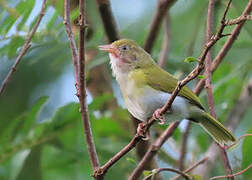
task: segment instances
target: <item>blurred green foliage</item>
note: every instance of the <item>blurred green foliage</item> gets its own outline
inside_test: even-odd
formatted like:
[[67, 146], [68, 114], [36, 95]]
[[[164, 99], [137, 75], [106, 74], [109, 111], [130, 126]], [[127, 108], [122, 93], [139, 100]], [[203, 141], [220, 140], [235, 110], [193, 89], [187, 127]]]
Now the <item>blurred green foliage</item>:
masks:
[[[23, 58], [15, 73], [0, 99], [0, 180], [69, 179], [92, 179], [90, 176], [92, 171], [85, 142], [82, 124], [80, 117], [79, 108], [75, 95], [71, 55], [63, 23], [63, 1], [53, 0], [47, 2], [46, 12], [38, 30], [32, 40], [31, 47]], [[194, 68], [195, 63], [186, 63], [182, 60], [190, 62], [200, 55], [204, 42], [205, 22], [208, 2], [200, 0], [189, 1], [178, 0], [169, 13], [171, 29], [171, 43], [166, 70], [174, 74], [179, 73], [184, 76]], [[243, 87], [252, 77], [252, 55], [251, 51], [252, 43], [252, 22], [247, 22], [235, 44], [213, 76], [214, 97], [218, 119], [224, 123], [230, 110], [236, 101]], [[114, 88], [114, 94], [103, 93], [95, 97], [88, 96], [90, 118], [95, 142], [99, 158], [102, 164], [129, 142], [134, 132], [131, 127], [128, 112], [120, 106], [103, 111], [99, 110], [106, 103], [112, 101], [114, 95], [121, 102], [117, 87], [113, 79], [109, 76]], [[32, 27], [36, 21], [42, 1], [37, 0], [0, 0], [0, 81], [2, 82], [18, 54], [25, 40], [27, 33]], [[141, 13], [135, 13], [139, 10], [131, 6], [134, 1], [112, 0], [112, 9], [115, 15], [122, 37], [134, 39], [141, 45], [144, 43], [157, 2], [153, 0], [148, 4], [143, 0], [139, 1], [137, 7], [141, 7]], [[104, 64], [109, 72], [108, 57], [97, 51], [97, 46], [105, 43], [106, 39], [95, 1], [87, 1], [87, 17], [90, 25], [89, 32], [93, 32], [87, 43], [87, 52], [95, 50], [95, 54], [87, 65], [88, 72], [94, 68]], [[187, 165], [193, 159], [200, 159], [212, 141], [199, 127], [193, 127], [190, 134], [187, 161]], [[106, 175], [106, 179], [125, 179], [136, 165], [137, 161], [136, 155], [132, 152], [120, 160]], [[237, 147], [239, 161], [234, 168], [246, 168], [252, 161], [252, 155], [248, 152], [252, 149], [251, 137], [246, 138], [242, 147]], [[177, 130], [174, 136], [175, 141], [169, 141], [163, 150], [171, 160], [177, 159], [181, 143], [183, 128]], [[234, 1], [227, 18], [235, 18], [240, 15], [248, 0]], [[215, 20], [214, 25], [216, 29], [219, 24], [227, 0], [217, 2], [215, 10]], [[245, 116], [243, 122], [235, 133], [238, 136], [247, 132], [252, 124], [249, 116]], [[158, 59], [163, 40], [164, 32], [163, 27], [152, 52], [154, 59]], [[212, 52], [214, 58], [227, 38], [223, 38], [214, 48]], [[160, 154], [158, 163], [164, 166], [170, 166], [174, 163], [163, 160]], [[252, 177], [252, 169], [239, 179], [248, 179]], [[215, 168], [211, 175], [223, 174], [224, 170]], [[132, 8], [123, 18], [120, 12], [126, 8]], [[71, 19], [74, 20], [78, 14], [78, 10], [72, 10]], [[166, 172], [162, 174], [166, 178], [173, 176], [173, 174]], [[233, 27], [228, 27], [225, 33], [230, 33]], [[205, 92], [200, 97], [205, 104]], [[192, 88], [196, 81], [189, 84]], [[247, 112], [251, 111], [252, 107], [248, 107]], [[230, 159], [234, 158], [230, 151]]]

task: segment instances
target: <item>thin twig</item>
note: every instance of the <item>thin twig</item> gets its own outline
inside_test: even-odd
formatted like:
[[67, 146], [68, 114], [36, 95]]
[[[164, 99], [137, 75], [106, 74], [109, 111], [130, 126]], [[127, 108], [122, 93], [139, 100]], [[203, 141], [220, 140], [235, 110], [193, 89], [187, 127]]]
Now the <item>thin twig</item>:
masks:
[[[214, 102], [212, 88], [212, 84], [211, 80], [212, 76], [211, 71], [211, 51], [209, 51], [206, 57], [205, 68], [206, 82], [205, 86], [206, 90], [208, 104], [210, 112], [211, 115], [216, 118], [216, 114], [214, 106]], [[205, 38], [206, 42], [209, 42], [213, 33], [213, 26], [212, 28], [213, 23], [214, 7], [214, 0], [209, 0], [208, 11], [206, 29], [206, 34]]]
[[67, 35], [70, 43], [70, 47], [72, 55], [72, 61], [74, 68], [74, 72], [75, 86], [77, 89], [78, 79], [78, 52], [76, 44], [74, 39], [72, 30], [70, 22], [70, 7], [69, 0], [65, 0], [64, 3], [64, 19], [63, 23], [64, 23]]
[[186, 155], [186, 152], [187, 148], [186, 148], [189, 135], [190, 130], [192, 125], [192, 123], [193, 122], [189, 121], [186, 127], [186, 129], [183, 135], [182, 141], [182, 145], [180, 151], [179, 163], [178, 164], [179, 170], [184, 170], [184, 163]]
[[[213, 73], [222, 61], [228, 52], [231, 48], [233, 44], [239, 35], [242, 28], [245, 23], [245, 21], [240, 22], [242, 23], [237, 24], [231, 33], [231, 35], [230, 35], [220, 51], [219, 52], [213, 61], [211, 65], [211, 72]], [[198, 95], [199, 93], [202, 89], [203, 88], [205, 83], [205, 79], [201, 79], [197, 84], [195, 90], [195, 91]], [[248, 14], [251, 12], [252, 6], [252, 0], [250, 0], [244, 10], [242, 14], [242, 16], [250, 15]]]
[[112, 14], [112, 13], [109, 0], [96, 0], [96, 2], [98, 6], [99, 11], [106, 34], [109, 41], [110, 42], [112, 42], [118, 40], [120, 37], [119, 33], [117, 29], [116, 22]]
[[238, 144], [239, 141], [246, 137], [251, 136], [252, 136], [252, 134], [245, 134], [241, 136], [236, 140], [237, 141], [231, 144], [232, 145], [225, 146], [222, 148], [229, 149], [234, 146]]
[[248, 20], [252, 20], [252, 15], [243, 15], [235, 19], [227, 20], [226, 20], [225, 24], [228, 25], [233, 25], [238, 24], [244, 21]]
[[138, 179], [141, 175], [145, 165], [147, 163], [154, 157], [165, 141], [172, 135], [174, 131], [177, 127], [179, 124], [179, 122], [175, 122], [171, 124], [160, 136], [151, 146], [148, 150], [145, 155], [139, 163], [137, 167], [134, 170], [128, 179], [129, 180], [133, 180]]
[[[79, 45], [78, 66], [78, 78], [79, 76], [78, 83], [78, 88], [77, 90], [78, 96], [80, 103], [80, 107], [83, 124], [84, 128], [84, 132], [86, 139], [88, 150], [94, 172], [99, 166], [99, 162], [94, 143], [91, 129], [90, 124], [90, 123], [86, 101], [86, 97], [87, 97], [86, 93], [86, 89], [85, 68], [85, 32], [87, 25], [86, 26], [85, 7], [85, 0], [79, 0]], [[103, 179], [103, 177], [99, 178], [96, 179]]]
[[[86, 24], [85, 11], [85, 0], [80, 0], [79, 3], [79, 52], [78, 57], [76, 51], [77, 51], [72, 32], [69, 19], [69, 12], [70, 14], [69, 5], [69, 0], [65, 0], [64, 4], [65, 12], [64, 16], [65, 14], [64, 22], [70, 43], [70, 46], [72, 53], [73, 62], [75, 74], [77, 75], [75, 81], [77, 82], [76, 86], [77, 94], [76, 94], [79, 99], [81, 115], [84, 128], [84, 133], [86, 138], [86, 142], [90, 159], [91, 159], [91, 163], [93, 168], [93, 172], [95, 172], [98, 167], [99, 169], [99, 162], [94, 143], [91, 129], [90, 124], [86, 102], [86, 92], [85, 69], [85, 30], [87, 26]], [[103, 180], [103, 176], [99, 177], [95, 177], [95, 179], [99, 180]], [[77, 57], [77, 62], [76, 63], [76, 59]]]
[[164, 39], [162, 45], [162, 49], [159, 57], [158, 64], [161, 68], [165, 68], [167, 62], [168, 52], [169, 54], [168, 50], [169, 51], [171, 35], [170, 34], [170, 23], [169, 12], [167, 12], [165, 16], [164, 27], [165, 31], [164, 35]]
[[158, 33], [160, 29], [161, 24], [166, 13], [169, 7], [170, 8], [176, 0], [159, 0], [158, 2], [157, 9], [154, 16], [150, 26], [150, 30], [148, 34], [144, 45], [144, 49], [148, 52], [151, 53], [154, 43], [158, 35]]
[[182, 171], [171, 168], [160, 168], [152, 170], [153, 173], [143, 179], [143, 180], [147, 180], [151, 178], [152, 176], [152, 178], [156, 176], [155, 175], [163, 171], [168, 171], [176, 173], [182, 176], [183, 177], [187, 180], [191, 180], [192, 178], [190, 176], [183, 172]]
[[209, 179], [211, 180], [223, 178], [234, 178], [236, 176], [241, 175], [249, 169], [252, 168], [252, 162], [248, 167], [243, 170], [239, 172], [234, 174], [221, 176], [216, 176]]
[[[216, 118], [216, 114], [214, 106], [214, 101], [212, 89], [212, 84], [211, 79], [212, 75], [211, 70], [211, 52], [209, 51], [206, 58], [206, 65], [205, 69], [206, 81], [205, 86], [208, 104], [210, 112], [211, 115], [215, 118]], [[214, 2], [214, 0], [209, 0], [208, 11], [207, 19], [206, 36], [206, 41], [208, 42], [210, 39], [212, 35], [213, 27], [212, 28], [213, 20]], [[220, 146], [222, 155], [221, 157], [222, 157], [227, 175], [232, 174], [232, 171], [230, 163], [226, 152], [225, 149]], [[229, 0], [228, 5], [227, 7], [229, 7], [231, 4], [232, 0]], [[221, 23], [226, 22], [225, 18], [223, 18]], [[228, 8], [226, 8], [225, 15], [227, 12]], [[233, 178], [230, 178], [230, 180], [233, 180]]]
[[[208, 158], [206, 157], [204, 158], [198, 162], [194, 164], [190, 167], [188, 168], [184, 171], [182, 172], [187, 173], [191, 171], [195, 168], [204, 163]], [[180, 177], [182, 176], [179, 175], [175, 177], [170, 179], [171, 180], [176, 180]]]
[[27, 51], [31, 46], [31, 44], [30, 43], [32, 38], [37, 30], [38, 27], [44, 15], [45, 11], [46, 0], [43, 0], [41, 8], [40, 13], [36, 22], [31, 30], [28, 34], [25, 42], [15, 62], [10, 70], [8, 74], [2, 83], [1, 87], [0, 88], [0, 95], [1, 95], [6, 87], [7, 84], [14, 73], [17, 69], [17, 67], [20, 62], [22, 58], [26, 53]]

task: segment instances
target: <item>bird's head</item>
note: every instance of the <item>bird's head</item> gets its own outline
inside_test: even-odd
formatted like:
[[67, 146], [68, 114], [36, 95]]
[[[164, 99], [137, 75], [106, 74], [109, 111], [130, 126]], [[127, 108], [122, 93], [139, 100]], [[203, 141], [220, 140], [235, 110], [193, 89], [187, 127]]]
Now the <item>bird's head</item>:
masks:
[[112, 69], [115, 76], [119, 75], [121, 73], [128, 73], [132, 70], [139, 68], [144, 68], [149, 66], [153, 64], [154, 62], [148, 53], [143, 50], [135, 41], [127, 39], [123, 39], [116, 41], [111, 44], [107, 45], [103, 45], [99, 46], [99, 49], [110, 53], [109, 54]]

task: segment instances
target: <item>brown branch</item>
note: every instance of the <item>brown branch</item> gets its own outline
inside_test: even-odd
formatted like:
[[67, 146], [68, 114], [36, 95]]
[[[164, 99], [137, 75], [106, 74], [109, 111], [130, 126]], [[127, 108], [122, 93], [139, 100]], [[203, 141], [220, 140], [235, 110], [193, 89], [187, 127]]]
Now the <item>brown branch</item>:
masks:
[[180, 175], [186, 179], [187, 180], [192, 180], [192, 178], [188, 175], [183, 172], [182, 171], [171, 168], [160, 168], [152, 170], [153, 173], [143, 179], [143, 180], [147, 180], [151, 178], [151, 177], [154, 178], [156, 174], [157, 174], [163, 171], [168, 171], [176, 173]]
[[241, 136], [236, 140], [237, 141], [231, 144], [232, 145], [225, 146], [222, 148], [228, 149], [236, 145], [237, 143], [238, 145], [238, 142], [242, 140], [244, 138], [250, 136], [252, 136], [252, 134], [245, 134]]
[[[243, 118], [246, 112], [247, 108], [252, 102], [252, 79], [251, 79], [248, 85], [246, 85], [243, 89], [239, 98], [230, 111], [226, 122], [227, 128], [233, 131], [235, 130]], [[219, 156], [220, 152], [218, 146], [217, 147], [215, 143], [212, 143], [208, 149], [205, 156], [209, 158], [206, 162], [207, 163], [195, 169], [193, 173], [198, 174], [204, 178], [202, 179], [207, 179]]]
[[117, 29], [116, 22], [112, 14], [110, 5], [110, 1], [108, 0], [96, 0], [96, 2], [98, 6], [99, 11], [106, 34], [109, 41], [110, 42], [116, 41], [116, 40], [120, 39], [120, 37], [119, 33]]
[[[231, 48], [233, 44], [237, 38], [240, 33], [241, 29], [245, 23], [245, 21], [243, 21], [238, 24], [237, 24], [231, 33], [231, 34], [213, 61], [211, 67], [211, 72], [213, 73], [222, 61], [223, 59]], [[250, 0], [244, 10], [242, 14], [242, 16], [250, 15], [248, 14], [251, 12], [252, 6], [252, 1]], [[204, 86], [205, 82], [205, 79], [203, 79], [199, 81], [199, 82], [196, 86], [195, 91], [198, 95], [200, 91], [201, 91]]]
[[187, 148], [186, 148], [188, 140], [189, 134], [192, 124], [193, 123], [189, 121], [186, 127], [186, 129], [183, 135], [182, 141], [182, 145], [180, 151], [179, 163], [178, 164], [179, 170], [184, 170], [184, 163], [186, 155], [186, 152]]
[[228, 25], [233, 25], [238, 24], [244, 21], [248, 20], [252, 20], [252, 15], [243, 15], [235, 19], [227, 20], [226, 20], [225, 24]]
[[[180, 170], [183, 170], [184, 168], [184, 164], [185, 158], [187, 151], [187, 146], [189, 135], [190, 130], [192, 126], [192, 122], [190, 120], [186, 126], [185, 131], [182, 138], [182, 143], [180, 151], [180, 155], [178, 165]], [[199, 28], [202, 22], [203, 22], [203, 18], [202, 14], [204, 13], [206, 9], [204, 8], [200, 11], [199, 15], [199, 19], [198, 17], [197, 23], [195, 27], [196, 27], [192, 35], [193, 38], [189, 44], [189, 46], [187, 52], [187, 56], [192, 56], [193, 54], [194, 49], [193, 48], [196, 40], [195, 40], [198, 35], [200, 28]], [[197, 92], [196, 95], [198, 95]]]
[[15, 62], [10, 70], [8, 74], [2, 83], [0, 89], [0, 95], [2, 94], [8, 83], [10, 79], [14, 73], [17, 69], [17, 67], [20, 62], [22, 58], [26, 53], [27, 51], [31, 46], [31, 44], [30, 43], [32, 38], [37, 30], [38, 27], [44, 15], [45, 11], [46, 0], [43, 0], [41, 8], [40, 13], [36, 22], [31, 30], [28, 34], [25, 42]]
[[[190, 167], [188, 168], [184, 171], [182, 172], [187, 173], [191, 171], [195, 168], [204, 163], [208, 158], [206, 157], [204, 158], [198, 162], [194, 164]], [[179, 176], [181, 175], [179, 175], [175, 177], [170, 179], [171, 180], [176, 180], [181, 177]]]
[[[64, 4], [65, 8], [64, 13], [65, 19], [64, 17], [64, 22], [70, 43], [71, 53], [72, 51], [73, 62], [75, 74], [77, 74], [75, 81], [77, 82], [76, 86], [77, 94], [76, 94], [79, 99], [81, 115], [84, 128], [84, 133], [86, 138], [86, 142], [90, 159], [91, 159], [91, 163], [94, 171], [99, 167], [99, 162], [93, 140], [92, 132], [90, 126], [90, 124], [86, 102], [86, 92], [85, 69], [85, 32], [87, 25], [86, 26], [85, 9], [85, 0], [80, 0], [79, 3], [79, 53], [77, 57], [77, 51], [72, 32], [69, 19], [69, 12], [70, 14], [69, 5], [69, 0], [65, 0]], [[103, 177], [94, 177], [98, 180], [103, 179]], [[76, 58], [78, 62], [76, 64]]]
[[165, 15], [167, 11], [173, 4], [177, 0], [159, 0], [158, 3], [156, 11], [151, 23], [150, 28], [150, 30], [147, 36], [146, 40], [144, 44], [144, 48], [147, 52], [151, 53], [154, 43], [158, 35], [158, 33], [160, 29], [161, 24]]
[[170, 41], [171, 37], [170, 32], [170, 20], [168, 12], [167, 13], [165, 17], [165, 21], [164, 24], [165, 28], [163, 29], [165, 29], [164, 38], [162, 45], [162, 49], [159, 57], [158, 64], [161, 68], [165, 68], [167, 61], [168, 54], [169, 52], [168, 53], [170, 46]]
[[[212, 75], [211, 70], [211, 52], [209, 51], [206, 58], [206, 64], [205, 71], [206, 79], [205, 86], [208, 104], [210, 112], [211, 115], [215, 118], [216, 118], [216, 114], [214, 106], [214, 101], [212, 89], [212, 84], [211, 79]], [[209, 0], [208, 10], [206, 30], [206, 41], [208, 42], [210, 39], [212, 35], [213, 27], [212, 28], [213, 20], [214, 1], [215, 0]], [[222, 157], [227, 175], [232, 174], [232, 171], [230, 163], [226, 152], [225, 149], [220, 146], [222, 155], [221, 157]], [[229, 0], [228, 4], [228, 8], [229, 7], [232, 1], [233, 0]], [[224, 20], [226, 23], [225, 19], [222, 19], [222, 23]], [[233, 178], [230, 178], [230, 180], [233, 180]]]
[[143, 158], [139, 163], [138, 165], [134, 170], [128, 179], [129, 180], [133, 180], [137, 179], [141, 176], [142, 172], [144, 169], [145, 164], [149, 162], [156, 154], [166, 140], [172, 135], [174, 131], [177, 127], [179, 124], [179, 122], [175, 122], [171, 124], [160, 136], [151, 146], [148, 150], [144, 157]]
[[[80, 103], [81, 114], [84, 128], [84, 132], [86, 139], [88, 150], [94, 172], [99, 166], [99, 162], [94, 143], [91, 129], [90, 124], [90, 123], [86, 101], [86, 96], [87, 98], [86, 91], [85, 68], [85, 31], [87, 27], [86, 23], [85, 12], [85, 0], [79, 0], [79, 45], [78, 66], [78, 88], [77, 90], [78, 96]], [[104, 179], [102, 178], [96, 178], [99, 179]]]
[[233, 178], [233, 180], [235, 176], [241, 175], [249, 169], [252, 168], [252, 162], [248, 167], [243, 170], [239, 172], [234, 174], [221, 176], [216, 176], [209, 179], [211, 180], [223, 178]]
[[[149, 140], [145, 140], [139, 141], [140, 142], [136, 144], [136, 148], [135, 149], [138, 161], [139, 160], [141, 160], [149, 148], [151, 143], [150, 138]], [[151, 161], [145, 165], [144, 169], [148, 170], [157, 169], [158, 167], [156, 162], [155, 159], [151, 159], [153, 160]], [[134, 128], [134, 132], [138, 131], [137, 130], [137, 128], [140, 122], [141, 124], [142, 122], [131, 115], [132, 125], [133, 123]], [[162, 180], [162, 178], [159, 173], [158, 175], [155, 176], [155, 180]]]
[[101, 167], [95, 171], [93, 176], [95, 177], [100, 176], [104, 176], [104, 175], [108, 170], [111, 166], [112, 166], [121, 158], [136, 146], [136, 145], [142, 138], [143, 137], [138, 134], [136, 134], [132, 139], [128, 145], [127, 145], [120, 151], [115, 155], [106, 163]]
[[70, 7], [69, 0], [65, 0], [64, 3], [64, 20], [63, 22], [65, 26], [66, 31], [70, 44], [70, 48], [72, 55], [72, 61], [74, 68], [75, 85], [77, 89], [78, 79], [78, 52], [76, 44], [74, 39], [72, 30], [70, 22]]
[[[206, 57], [205, 64], [206, 83], [205, 85], [207, 97], [210, 113], [212, 116], [216, 118], [216, 114], [214, 106], [214, 101], [212, 89], [212, 84], [211, 80], [212, 76], [211, 71], [211, 51], [209, 51]], [[213, 26], [212, 28], [213, 23], [214, 5], [214, 0], [209, 0], [208, 11], [206, 29], [206, 42], [209, 42], [213, 33]], [[231, 3], [231, 1], [228, 2]]]

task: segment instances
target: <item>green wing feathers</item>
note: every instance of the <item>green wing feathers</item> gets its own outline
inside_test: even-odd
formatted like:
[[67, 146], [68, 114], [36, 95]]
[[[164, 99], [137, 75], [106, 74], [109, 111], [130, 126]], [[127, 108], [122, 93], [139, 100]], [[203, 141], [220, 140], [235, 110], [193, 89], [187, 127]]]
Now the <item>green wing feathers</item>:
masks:
[[220, 144], [228, 144], [228, 143], [236, 141], [235, 137], [234, 137], [230, 131], [225, 128], [222, 124], [209, 114], [206, 112], [202, 111], [201, 117], [200, 117], [196, 119], [204, 129], [208, 132], [210, 136], [212, 136], [214, 140]]
[[[146, 78], [147, 82], [148, 85], [157, 90], [165, 92], [172, 93], [176, 87], [177, 85], [178, 80], [170, 74], [162, 69], [156, 66], [154, 67], [148, 68], [144, 70], [144, 74]], [[204, 109], [202, 104], [201, 104], [200, 100], [188, 87], [184, 86], [180, 91], [178, 95], [184, 97], [190, 101], [191, 103], [196, 105], [202, 109]]]

